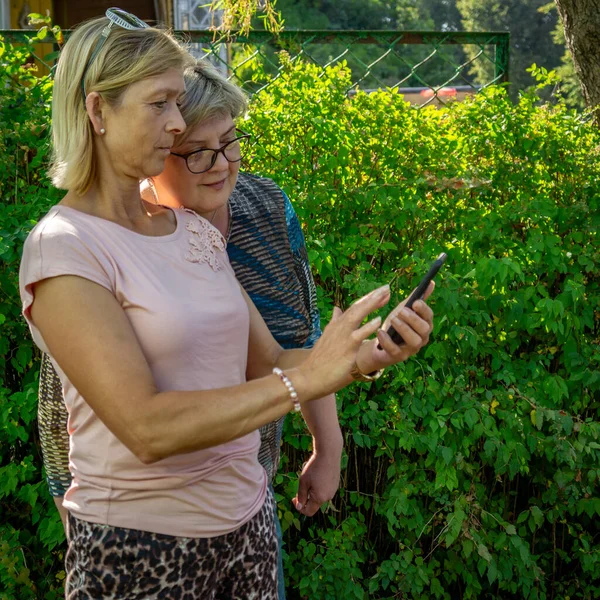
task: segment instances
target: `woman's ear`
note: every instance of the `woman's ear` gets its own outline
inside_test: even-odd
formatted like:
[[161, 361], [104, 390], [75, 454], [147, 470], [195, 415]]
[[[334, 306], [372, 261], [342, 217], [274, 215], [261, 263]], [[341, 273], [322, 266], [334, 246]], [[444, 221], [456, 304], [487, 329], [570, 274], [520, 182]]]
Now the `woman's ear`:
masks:
[[92, 92], [87, 95], [85, 102], [85, 108], [95, 133], [98, 135], [102, 135], [107, 131], [105, 131], [103, 114], [104, 102], [101, 96], [98, 92]]

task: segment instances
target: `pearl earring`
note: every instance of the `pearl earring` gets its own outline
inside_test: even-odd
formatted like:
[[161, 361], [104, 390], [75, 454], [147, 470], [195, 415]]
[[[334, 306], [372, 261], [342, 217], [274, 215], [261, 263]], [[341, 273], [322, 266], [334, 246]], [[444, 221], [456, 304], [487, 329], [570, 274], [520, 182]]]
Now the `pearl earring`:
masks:
[[100, 134], [103, 134], [101, 135], [105, 134], [105, 129], [103, 128], [100, 129]]

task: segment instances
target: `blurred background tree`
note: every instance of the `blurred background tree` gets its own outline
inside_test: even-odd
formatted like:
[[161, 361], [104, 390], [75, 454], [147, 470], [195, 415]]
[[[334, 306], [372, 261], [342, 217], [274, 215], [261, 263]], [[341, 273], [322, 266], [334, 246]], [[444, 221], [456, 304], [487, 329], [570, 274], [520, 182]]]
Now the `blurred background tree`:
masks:
[[[595, 108], [596, 120], [600, 125], [600, 115], [597, 109], [600, 104], [600, 12], [597, 0], [555, 0], [564, 28], [564, 38], [568, 51], [563, 61], [563, 69], [568, 73], [576, 73], [581, 85], [582, 94], [587, 105]], [[556, 35], [560, 36], [560, 29]], [[573, 90], [577, 89], [573, 84]], [[570, 81], [576, 79], [572, 77]]]
[[[457, 7], [461, 14], [461, 22], [464, 29], [474, 31], [509, 31], [511, 36], [510, 55], [510, 95], [514, 100], [520, 91], [532, 85], [534, 81], [526, 69], [534, 63], [549, 70], [557, 68], [561, 63], [564, 47], [556, 44], [553, 34], [557, 24], [557, 15], [555, 11], [539, 10], [547, 4], [547, 0], [456, 0]], [[484, 72], [492, 67], [478, 62], [473, 66], [479, 79], [489, 78], [490, 72]], [[468, 54], [474, 50], [467, 49]]]

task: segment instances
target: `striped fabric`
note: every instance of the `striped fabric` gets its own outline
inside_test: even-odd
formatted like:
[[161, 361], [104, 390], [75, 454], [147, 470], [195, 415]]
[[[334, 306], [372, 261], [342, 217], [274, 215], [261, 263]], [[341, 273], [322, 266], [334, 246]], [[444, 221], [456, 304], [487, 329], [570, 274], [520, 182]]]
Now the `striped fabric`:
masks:
[[63, 399], [62, 385], [48, 355], [44, 353], [41, 361], [38, 400], [38, 424], [43, 458], [49, 490], [52, 496], [63, 496], [70, 485], [72, 479], [68, 468], [69, 438], [67, 426], [68, 414]]
[[[311, 347], [321, 334], [316, 301], [316, 291], [310, 270], [304, 238], [299, 222], [288, 198], [272, 180], [241, 173], [230, 200], [230, 228], [227, 244], [227, 252], [238, 279], [258, 309], [276, 340], [285, 348]], [[276, 473], [279, 465], [280, 447], [284, 418], [260, 428], [261, 442], [259, 460], [271, 480]]]
[[[273, 181], [240, 172], [237, 184], [229, 201], [230, 217], [227, 252], [238, 279], [258, 308], [275, 338], [285, 348], [311, 347], [321, 334], [314, 282], [310, 270], [303, 234], [297, 217], [288, 198]], [[68, 468], [68, 455], [67, 412], [63, 401], [61, 384], [48, 358], [44, 355], [40, 372], [38, 419], [42, 449], [50, 493], [54, 496], [63, 496], [69, 486], [71, 478]], [[279, 464], [281, 435], [284, 418], [261, 428], [261, 446], [258, 458], [272, 480]]]

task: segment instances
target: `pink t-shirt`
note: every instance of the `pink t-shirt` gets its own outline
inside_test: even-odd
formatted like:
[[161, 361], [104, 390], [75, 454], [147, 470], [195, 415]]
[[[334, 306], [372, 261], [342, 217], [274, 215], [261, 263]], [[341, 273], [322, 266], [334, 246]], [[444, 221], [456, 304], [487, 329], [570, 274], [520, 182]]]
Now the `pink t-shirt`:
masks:
[[[80, 276], [105, 287], [115, 296], [131, 322], [153, 374], [158, 390], [207, 390], [245, 383], [250, 315], [225, 251], [225, 239], [208, 221], [189, 211], [175, 211], [177, 226], [174, 233], [160, 237], [143, 236], [109, 221], [61, 205], [53, 207], [31, 232], [25, 244], [20, 271], [20, 289], [24, 313], [36, 344], [47, 353], [47, 348], [30, 315], [34, 282], [66, 274]], [[73, 482], [65, 496], [64, 506], [81, 520], [183, 537], [211, 537], [230, 533], [252, 518], [260, 510], [266, 495], [267, 477], [257, 458], [260, 440], [258, 431], [219, 446], [167, 458], [150, 465], [143, 464], [107, 428], [53, 361], [63, 384], [65, 401], [69, 413], [70, 461]]]

